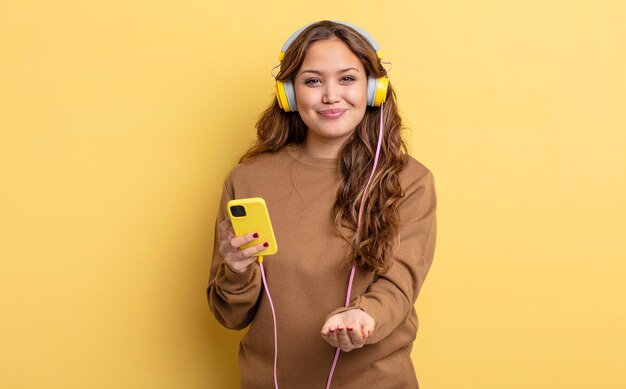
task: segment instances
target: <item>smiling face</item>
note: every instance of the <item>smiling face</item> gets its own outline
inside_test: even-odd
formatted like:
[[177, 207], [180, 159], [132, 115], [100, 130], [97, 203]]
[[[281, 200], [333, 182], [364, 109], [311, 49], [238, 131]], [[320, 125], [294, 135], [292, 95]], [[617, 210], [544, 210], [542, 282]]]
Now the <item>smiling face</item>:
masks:
[[367, 88], [367, 75], [363, 65], [357, 56], [351, 51], [347, 45], [337, 38], [333, 38], [313, 43], [309, 48], [294, 80], [294, 84], [298, 111], [307, 128], [305, 147], [309, 153], [314, 156], [329, 158], [336, 158], [343, 144], [363, 118], [366, 110]]

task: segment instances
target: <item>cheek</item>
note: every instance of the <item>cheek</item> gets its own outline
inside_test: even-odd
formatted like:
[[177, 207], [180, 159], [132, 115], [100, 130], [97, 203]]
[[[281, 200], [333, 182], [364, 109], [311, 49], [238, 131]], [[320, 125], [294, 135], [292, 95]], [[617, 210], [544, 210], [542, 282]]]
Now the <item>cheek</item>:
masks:
[[367, 101], [367, 88], [365, 84], [356, 88], [351, 88], [345, 92], [345, 99], [351, 103], [356, 106], [361, 106], [361, 105], [365, 106]]
[[296, 100], [298, 107], [306, 108], [310, 107], [322, 98], [318, 96], [318, 89], [312, 88], [295, 87], [295, 92]]

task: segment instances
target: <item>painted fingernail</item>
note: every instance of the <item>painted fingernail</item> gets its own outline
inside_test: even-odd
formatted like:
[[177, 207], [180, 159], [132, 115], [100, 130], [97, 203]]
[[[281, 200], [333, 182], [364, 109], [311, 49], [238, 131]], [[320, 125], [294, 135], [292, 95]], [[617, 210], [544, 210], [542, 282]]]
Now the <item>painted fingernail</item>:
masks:
[[349, 331], [353, 331], [353, 328], [349, 327], [346, 329]]
[[252, 236], [254, 239], [255, 237], [255, 239], [259, 237], [258, 233], [255, 232]]
[[268, 242], [264, 242], [263, 245], [263, 247], [269, 247], [269, 246]]

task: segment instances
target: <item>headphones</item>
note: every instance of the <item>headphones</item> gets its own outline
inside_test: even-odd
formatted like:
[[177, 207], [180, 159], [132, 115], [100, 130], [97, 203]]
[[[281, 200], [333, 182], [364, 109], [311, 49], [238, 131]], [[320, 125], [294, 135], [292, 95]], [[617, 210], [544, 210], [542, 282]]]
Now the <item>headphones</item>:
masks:
[[[277, 99], [280, 107], [286, 112], [294, 112], [298, 111], [293, 80], [286, 80], [284, 81], [276, 80], [275, 90]], [[388, 77], [384, 76], [377, 79], [369, 74], [367, 84], [367, 105], [378, 107], [386, 100], [389, 81]], [[380, 61], [382, 57], [378, 44], [366, 31], [354, 25], [345, 22], [337, 21], [332, 21], [348, 27], [354, 30], [370, 43]], [[279, 60], [282, 62], [285, 53], [296, 38], [307, 28], [313, 24], [309, 24], [301, 28], [289, 37], [281, 49]]]

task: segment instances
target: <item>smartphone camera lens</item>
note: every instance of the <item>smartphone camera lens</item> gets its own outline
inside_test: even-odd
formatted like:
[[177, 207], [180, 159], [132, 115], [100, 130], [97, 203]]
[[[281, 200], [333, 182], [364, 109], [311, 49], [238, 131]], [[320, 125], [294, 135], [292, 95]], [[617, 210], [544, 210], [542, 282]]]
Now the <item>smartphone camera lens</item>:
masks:
[[234, 217], [241, 217], [246, 216], [246, 212], [244, 206], [238, 205], [234, 206], [232, 206], [230, 207], [231, 213]]

